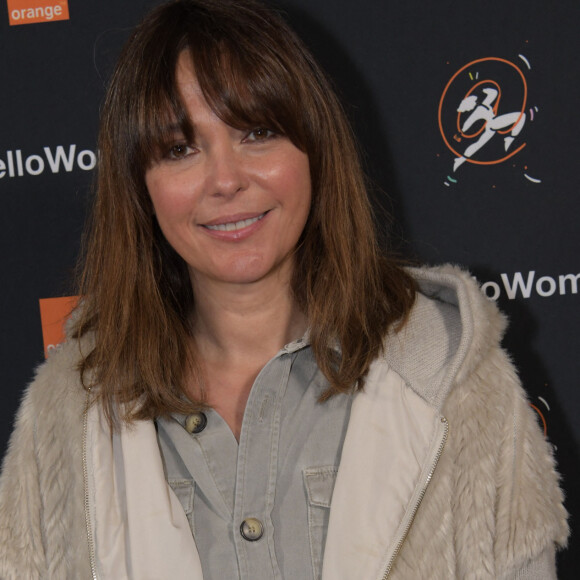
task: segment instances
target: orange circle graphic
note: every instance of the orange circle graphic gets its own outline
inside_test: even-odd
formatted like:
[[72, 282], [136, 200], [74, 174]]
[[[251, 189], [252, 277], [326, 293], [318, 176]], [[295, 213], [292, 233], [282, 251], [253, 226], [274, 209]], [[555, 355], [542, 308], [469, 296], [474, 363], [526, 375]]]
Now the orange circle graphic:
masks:
[[[438, 123], [441, 135], [448, 149], [458, 157], [464, 157], [450, 143], [447, 138], [444, 131], [442, 121], [442, 110], [444, 101], [450, 86], [460, 74], [470, 67], [479, 63], [490, 61], [500, 62], [506, 64], [515, 70], [518, 74], [522, 81], [524, 91], [521, 110], [517, 120], [513, 123], [511, 127], [503, 131], [497, 131], [498, 133], [503, 134], [509, 133], [520, 120], [524, 113], [527, 101], [527, 84], [524, 76], [520, 69], [513, 63], [505, 59], [497, 57], [486, 57], [469, 62], [458, 70], [451, 78], [445, 87], [440, 100], [438, 110]], [[479, 161], [465, 157], [466, 162], [478, 165], [491, 165], [500, 163], [512, 157], [522, 150], [526, 146], [526, 142], [519, 146], [519, 147], [503, 157], [499, 159], [491, 161]], [[495, 81], [488, 80], [486, 81], [481, 81], [471, 88], [465, 96], [469, 96], [476, 87], [486, 82], [494, 84], [499, 87]], [[480, 134], [485, 129], [485, 123], [480, 130], [471, 135], [466, 135], [460, 130], [458, 131], [467, 138], [472, 138]], [[497, 101], [494, 106], [494, 112], [497, 113], [497, 108], [501, 95], [500, 89]], [[457, 122], [459, 128], [459, 123], [460, 113], [458, 113]]]
[[531, 403], [528, 404], [534, 409], [541, 419], [543, 426], [544, 435], [546, 436], [547, 434], [547, 423], [542, 412], [541, 411], [537, 406]]

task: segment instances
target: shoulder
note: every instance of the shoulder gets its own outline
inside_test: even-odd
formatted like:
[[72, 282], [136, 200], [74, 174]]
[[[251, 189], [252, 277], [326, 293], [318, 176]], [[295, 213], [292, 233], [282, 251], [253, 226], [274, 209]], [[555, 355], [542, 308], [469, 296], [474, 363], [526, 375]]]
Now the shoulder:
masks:
[[80, 425], [86, 402], [86, 392], [81, 383], [79, 369], [79, 364], [82, 354], [83, 343], [76, 340], [68, 340], [52, 353], [36, 370], [34, 378], [25, 391], [21, 406], [16, 421], [24, 421], [34, 425], [35, 431], [44, 432], [51, 431], [53, 436], [58, 436], [62, 430], [61, 436], [66, 438], [67, 431], [74, 426]]
[[78, 369], [79, 343], [72, 341], [65, 344], [51, 355], [37, 370], [35, 378], [27, 388], [17, 415], [0, 476], [0, 544], [4, 548], [0, 553], [0, 577], [45, 578], [49, 569], [58, 577], [65, 577], [72, 561], [81, 566], [87, 558], [83, 522], [82, 435], [86, 394], [80, 382]]

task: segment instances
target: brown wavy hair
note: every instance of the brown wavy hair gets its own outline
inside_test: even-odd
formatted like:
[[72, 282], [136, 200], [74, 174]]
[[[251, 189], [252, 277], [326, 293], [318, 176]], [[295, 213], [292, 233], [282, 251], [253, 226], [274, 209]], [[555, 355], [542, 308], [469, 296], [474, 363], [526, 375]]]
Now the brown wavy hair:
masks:
[[[277, 12], [251, 0], [176, 0], [156, 8], [138, 26], [123, 49], [108, 90], [101, 115], [98, 170], [92, 215], [85, 238], [79, 286], [83, 299], [74, 331], [75, 336], [91, 335], [91, 347], [83, 356], [80, 369], [85, 387], [99, 385], [95, 392], [112, 422], [123, 404], [122, 420], [129, 421], [199, 408], [204, 402], [185, 398], [185, 380], [201, 379], [192, 337], [191, 321], [195, 298], [186, 265], [164, 238], [157, 223], [143, 175], [167, 140], [170, 128], [179, 125], [187, 139], [193, 131], [176, 85], [176, 62], [185, 50], [191, 57], [199, 84], [210, 107], [224, 122], [241, 130], [264, 126], [285, 135], [309, 157], [313, 206], [297, 248], [292, 285], [295, 299], [309, 320], [311, 347], [329, 386], [322, 399], [363, 386], [371, 361], [380, 354], [386, 332], [395, 325], [402, 325], [415, 299], [415, 283], [396, 260], [379, 247], [356, 145], [344, 112], [331, 85], [304, 45]], [[340, 356], [333, 346], [340, 345]]]

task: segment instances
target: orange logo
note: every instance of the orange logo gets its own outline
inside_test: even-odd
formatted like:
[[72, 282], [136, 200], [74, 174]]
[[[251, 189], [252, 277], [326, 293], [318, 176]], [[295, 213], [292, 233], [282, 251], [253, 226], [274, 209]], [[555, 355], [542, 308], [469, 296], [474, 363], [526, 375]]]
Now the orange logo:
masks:
[[45, 358], [64, 341], [65, 337], [64, 326], [73, 309], [75, 308], [78, 302], [78, 297], [66, 297], [42, 299], [39, 300], [44, 347]]
[[[499, 163], [515, 155], [525, 147], [525, 143], [511, 151], [507, 151], [515, 137], [523, 127], [526, 117], [525, 111], [527, 98], [527, 86], [525, 78], [520, 69], [508, 60], [490, 57], [473, 61], [459, 69], [452, 77], [445, 87], [439, 104], [438, 121], [441, 134], [448, 148], [458, 157], [470, 163], [482, 165], [489, 165]], [[463, 139], [470, 139], [486, 137], [479, 147], [486, 144], [489, 139], [487, 131], [490, 137], [496, 133], [509, 136], [504, 139], [512, 139], [505, 144], [506, 154], [494, 159], [484, 161], [472, 158], [473, 154], [457, 152], [457, 144], [452, 144], [447, 135], [442, 122], [442, 112], [445, 99], [451, 86], [462, 73], [465, 75], [469, 68], [489, 62], [500, 63], [509, 67], [515, 71], [522, 85], [521, 109], [516, 111], [498, 116], [498, 109], [502, 93], [500, 85], [494, 80], [489, 78], [476, 82], [471, 75], [472, 85], [463, 97], [460, 105], [457, 109], [455, 141], [459, 142]], [[484, 122], [479, 129], [470, 133], [466, 132], [478, 121]], [[484, 98], [480, 105], [476, 90], [480, 88]], [[466, 120], [461, 120], [466, 113], [470, 113]], [[473, 111], [479, 113], [477, 116]]]
[[[474, 60], [461, 67], [452, 76], [444, 88], [438, 107], [438, 126], [445, 145], [454, 156], [452, 171], [447, 177], [446, 186], [457, 182], [457, 171], [462, 165], [489, 166], [504, 162], [521, 152], [526, 146], [523, 134], [528, 131], [538, 112], [538, 106], [528, 106], [528, 85], [523, 70], [531, 71], [530, 61], [522, 54], [517, 54], [525, 69], [504, 58], [490, 57]], [[533, 183], [541, 183], [541, 180], [524, 173], [524, 177]]]
[[69, 15], [68, 0], [7, 0], [9, 16], [9, 22], [11, 26], [18, 25], [36, 23], [50, 22], [62, 20], [69, 20]]

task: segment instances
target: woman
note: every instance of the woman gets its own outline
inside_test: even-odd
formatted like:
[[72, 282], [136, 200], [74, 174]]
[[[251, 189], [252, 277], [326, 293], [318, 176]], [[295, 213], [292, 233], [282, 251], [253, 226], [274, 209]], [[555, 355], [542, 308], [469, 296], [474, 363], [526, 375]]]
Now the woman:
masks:
[[406, 271], [378, 247], [361, 171], [348, 125], [331, 87], [308, 52], [279, 16], [251, 0], [178, 0], [159, 7], [141, 23], [124, 49], [110, 85], [102, 115], [98, 185], [80, 289], [84, 298], [70, 325], [68, 342], [39, 370], [20, 409], [0, 483], [0, 577], [5, 578], [223, 579], [230, 578], [416, 579], [421, 578], [555, 578], [554, 549], [567, 541], [567, 524], [552, 458], [499, 341], [505, 322], [466, 274], [451, 267]]

